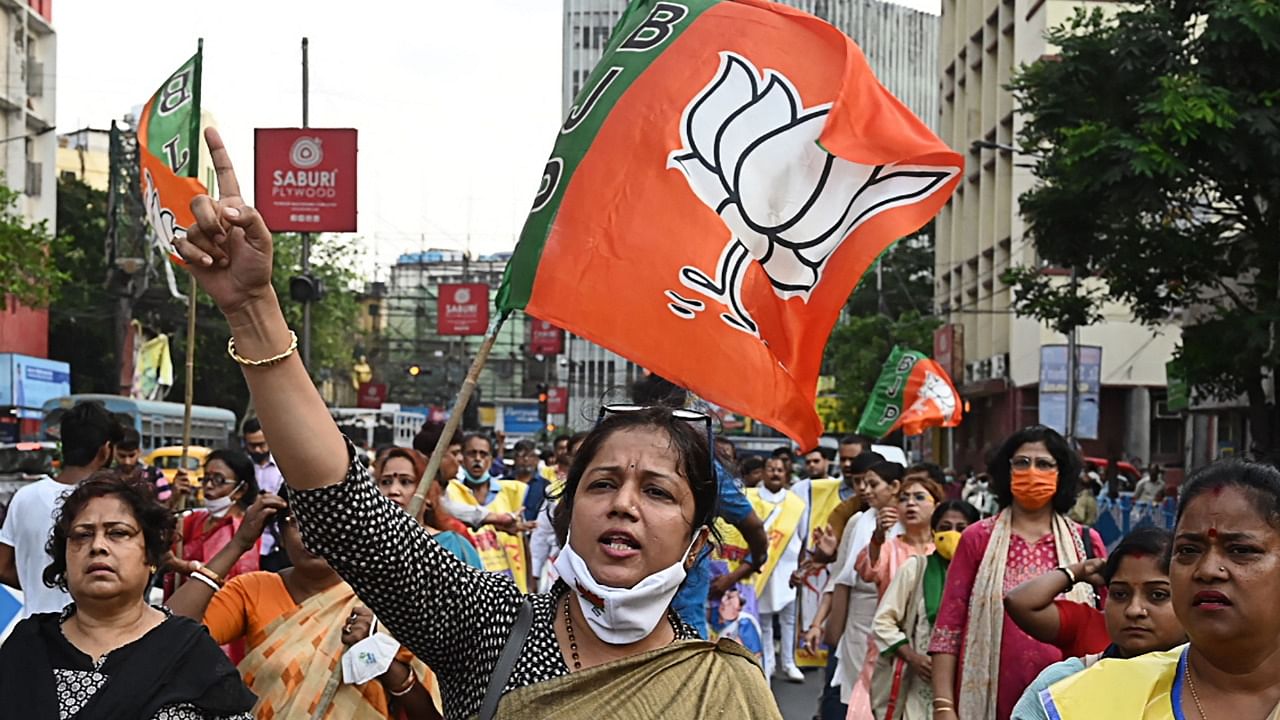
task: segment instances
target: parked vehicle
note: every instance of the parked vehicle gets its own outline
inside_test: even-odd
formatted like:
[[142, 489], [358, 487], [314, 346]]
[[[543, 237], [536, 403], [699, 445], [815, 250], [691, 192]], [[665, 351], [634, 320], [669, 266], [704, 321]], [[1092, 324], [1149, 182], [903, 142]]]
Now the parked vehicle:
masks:
[[[83, 400], [101, 402], [107, 410], [131, 424], [141, 435], [141, 449], [144, 454], [161, 447], [181, 445], [183, 441], [184, 405], [179, 403], [139, 400], [121, 396], [100, 394], [74, 394], [47, 401], [43, 407], [44, 415], [42, 437], [48, 440], [59, 440], [61, 414]], [[196, 405], [192, 407], [191, 444], [211, 448], [223, 448], [228, 446], [236, 431], [236, 417], [232, 411], [222, 408]]]
[[0, 524], [4, 519], [8, 505], [14, 494], [23, 486], [44, 476], [56, 474], [60, 461], [60, 450], [58, 444], [51, 442], [0, 443]]
[[191, 482], [199, 484], [204, 474], [204, 461], [214, 449], [202, 446], [191, 446], [187, 448], [187, 455], [185, 465], [183, 461], [183, 449], [181, 445], [156, 448], [144, 456], [143, 463], [159, 468], [167, 480], [172, 484], [179, 468], [184, 468]]

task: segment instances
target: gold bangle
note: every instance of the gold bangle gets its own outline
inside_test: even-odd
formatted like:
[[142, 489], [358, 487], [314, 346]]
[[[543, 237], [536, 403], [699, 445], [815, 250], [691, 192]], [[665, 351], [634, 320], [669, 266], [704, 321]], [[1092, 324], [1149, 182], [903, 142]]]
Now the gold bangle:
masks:
[[394, 690], [388, 689], [388, 693], [394, 697], [401, 697], [409, 693], [417, 683], [417, 679], [411, 667], [410, 667], [407, 681], [401, 688]]
[[274, 365], [284, 360], [295, 353], [298, 347], [298, 339], [296, 333], [290, 330], [291, 342], [288, 348], [282, 353], [260, 360], [254, 360], [246, 358], [238, 354], [235, 347], [234, 337], [229, 337], [227, 343], [227, 352], [234, 361], [242, 366], [255, 367], [264, 367]]
[[198, 561], [194, 561], [192, 575], [199, 575], [217, 584], [218, 588], [225, 585], [225, 580], [216, 573]]

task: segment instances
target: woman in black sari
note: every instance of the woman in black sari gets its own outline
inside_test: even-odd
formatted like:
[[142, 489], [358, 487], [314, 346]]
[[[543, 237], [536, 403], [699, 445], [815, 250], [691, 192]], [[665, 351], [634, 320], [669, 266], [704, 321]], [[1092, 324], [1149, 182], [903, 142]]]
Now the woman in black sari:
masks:
[[18, 624], [0, 651], [0, 704], [6, 717], [41, 719], [137, 718], [141, 720], [248, 720], [255, 700], [234, 668], [201, 624], [146, 604], [145, 593], [172, 539], [176, 521], [143, 482], [126, 478], [115, 471], [104, 471], [92, 476], [67, 497], [57, 517], [48, 548], [52, 561], [44, 574], [45, 583], [65, 587], [75, 601], [60, 613], [36, 614]]

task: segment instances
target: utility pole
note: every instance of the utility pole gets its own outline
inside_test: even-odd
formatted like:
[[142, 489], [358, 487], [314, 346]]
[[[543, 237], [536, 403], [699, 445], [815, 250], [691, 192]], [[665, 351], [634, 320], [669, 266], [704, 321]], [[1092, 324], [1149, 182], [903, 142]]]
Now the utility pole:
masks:
[[[1078, 407], [1078, 362], [1077, 327], [1073, 322], [1067, 331], [1067, 380], [1066, 405], [1066, 439], [1071, 446], [1075, 447], [1077, 417]], [[1072, 266], [1069, 285], [1072, 297], [1076, 294], [1078, 286], [1078, 275], [1076, 267]]]
[[[309, 128], [309, 77], [308, 54], [308, 38], [304, 37], [301, 42], [302, 62], [302, 128]], [[302, 360], [307, 368], [311, 370], [311, 305], [312, 301], [309, 297], [303, 304]], [[310, 277], [310, 257], [311, 233], [302, 232], [301, 237], [301, 256], [300, 260], [301, 272], [304, 277]]]

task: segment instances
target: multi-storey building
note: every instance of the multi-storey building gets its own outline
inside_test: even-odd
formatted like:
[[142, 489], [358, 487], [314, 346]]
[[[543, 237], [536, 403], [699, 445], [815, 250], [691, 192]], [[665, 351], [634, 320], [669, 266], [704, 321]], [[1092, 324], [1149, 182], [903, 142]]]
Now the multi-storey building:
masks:
[[[964, 180], [937, 219], [935, 307], [949, 325], [943, 331], [955, 340], [956, 368], [963, 367], [963, 376], [954, 378], [972, 410], [954, 434], [954, 464], [982, 468], [985, 453], [1015, 429], [1038, 423], [1041, 346], [1065, 344], [1065, 338], [1037, 322], [1012, 314], [1012, 289], [1001, 282], [1001, 274], [1010, 266], [1035, 266], [1038, 259], [1019, 212], [1019, 197], [1035, 183], [1030, 168], [1033, 159], [1020, 155], [1013, 146], [1023, 120], [1007, 87], [1017, 68], [1054, 52], [1045, 42], [1046, 29], [1064, 22], [1076, 9], [1090, 4], [1072, 0], [942, 0], [942, 28], [939, 49], [941, 104], [939, 135], [948, 145], [967, 154]], [[1132, 316], [1123, 306], [1106, 307], [1102, 323], [1078, 330], [1079, 345], [1102, 347], [1097, 434], [1081, 442], [1087, 455], [1103, 456], [1117, 454], [1146, 461], [1181, 462], [1182, 422], [1162, 411], [1166, 383], [1165, 366], [1179, 338], [1178, 328], [1169, 324], [1154, 332], [1131, 321]]]
[[[56, 209], [55, 155], [57, 144], [54, 131], [56, 112], [54, 82], [56, 63], [56, 38], [51, 19], [51, 0], [0, 0], [0, 113], [0, 173], [0, 182], [21, 193], [17, 210], [26, 220], [33, 222], [46, 221], [51, 232], [55, 231]], [[0, 312], [0, 352], [14, 352], [40, 357], [48, 356], [48, 311], [26, 308], [8, 301]]]
[[[402, 255], [391, 269], [389, 281], [378, 290], [376, 327], [380, 338], [376, 365], [380, 374], [378, 381], [389, 383], [388, 400], [408, 406], [431, 406], [449, 409], [482, 341], [481, 335], [458, 336], [440, 335], [438, 321], [439, 295], [442, 284], [481, 283], [489, 288], [491, 308], [510, 254], [505, 252], [472, 260], [457, 250], [430, 250]], [[526, 375], [538, 375], [525, 354], [526, 322], [504, 323], [477, 384], [480, 401], [486, 404], [505, 399], [532, 398], [532, 389], [526, 386]]]
[[[938, 16], [880, 0], [782, 0], [786, 4], [824, 18], [850, 36], [861, 47], [878, 79], [930, 126], [936, 126], [938, 116], [937, 63]], [[595, 408], [602, 402], [625, 400], [631, 384], [643, 373], [635, 364], [582, 338], [570, 337], [560, 368], [569, 391], [568, 427], [581, 427], [593, 421]], [[611, 33], [627, 4], [626, 0], [564, 0], [562, 109], [566, 114], [606, 48]]]

